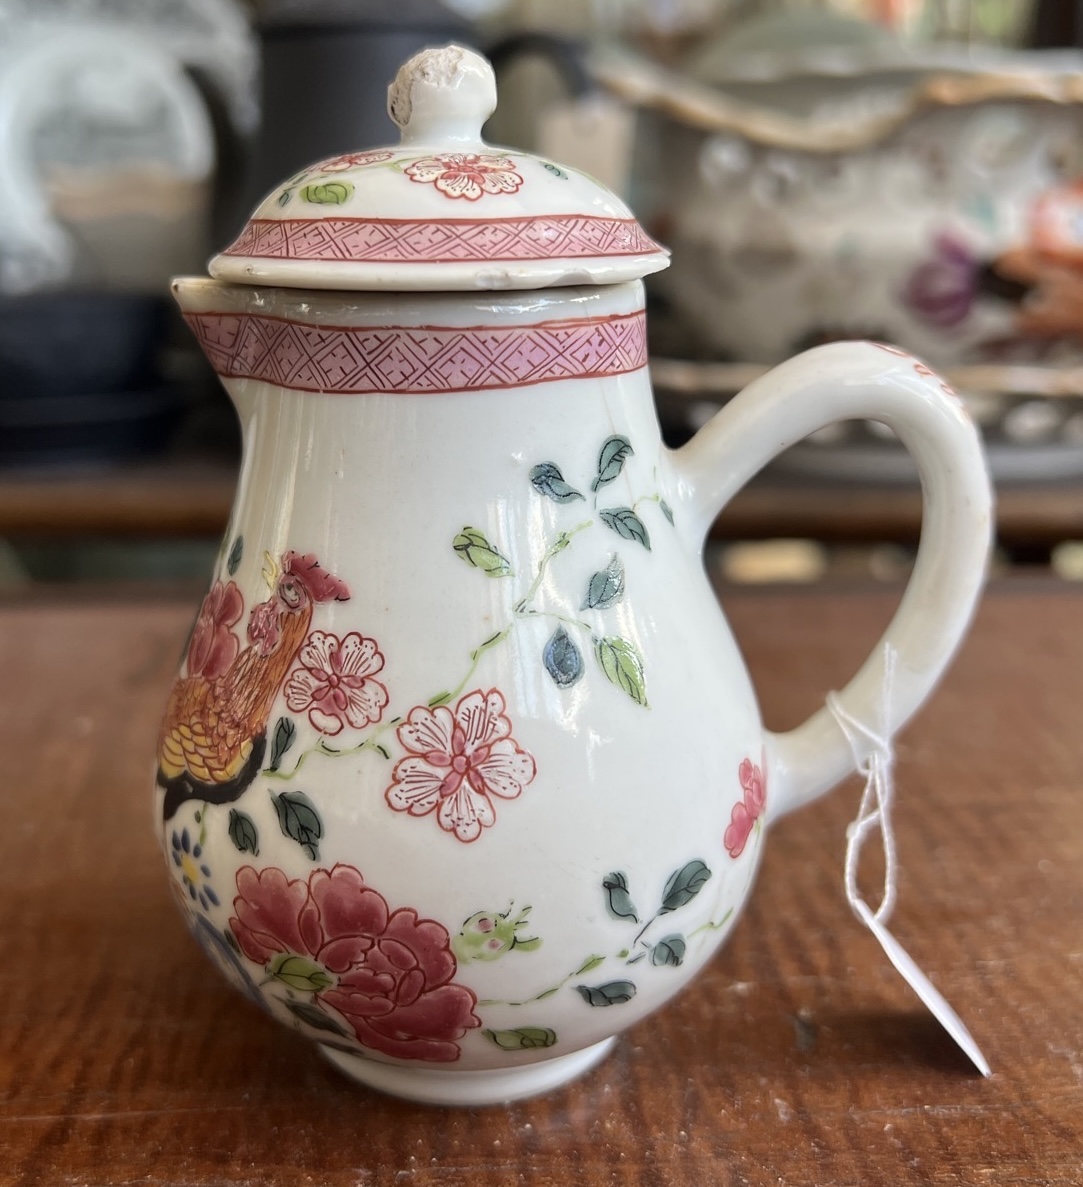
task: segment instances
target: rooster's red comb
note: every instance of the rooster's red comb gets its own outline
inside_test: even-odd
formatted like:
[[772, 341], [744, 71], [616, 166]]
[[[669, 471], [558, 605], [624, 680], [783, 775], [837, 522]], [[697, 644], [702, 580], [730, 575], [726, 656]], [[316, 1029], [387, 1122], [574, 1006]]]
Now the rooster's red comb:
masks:
[[283, 558], [283, 571], [302, 583], [314, 602], [343, 601], [350, 599], [349, 589], [344, 581], [322, 569], [314, 554], [300, 554], [290, 550]]

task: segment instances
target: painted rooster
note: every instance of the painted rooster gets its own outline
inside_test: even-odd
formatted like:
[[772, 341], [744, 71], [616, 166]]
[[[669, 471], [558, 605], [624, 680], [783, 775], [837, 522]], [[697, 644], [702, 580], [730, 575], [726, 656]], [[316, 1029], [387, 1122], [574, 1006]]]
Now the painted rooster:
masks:
[[252, 608], [247, 627], [248, 645], [242, 650], [232, 629], [243, 613], [243, 600], [236, 584], [217, 582], [204, 601], [187, 653], [185, 669], [172, 688], [159, 735], [157, 782], [165, 791], [163, 818], [169, 820], [183, 802], [192, 799], [218, 804], [235, 801], [259, 773], [266, 748], [266, 729], [271, 707], [307, 636], [315, 603], [349, 600], [347, 584], [322, 569], [314, 556], [289, 552], [282, 558], [281, 569], [270, 574], [273, 596]]

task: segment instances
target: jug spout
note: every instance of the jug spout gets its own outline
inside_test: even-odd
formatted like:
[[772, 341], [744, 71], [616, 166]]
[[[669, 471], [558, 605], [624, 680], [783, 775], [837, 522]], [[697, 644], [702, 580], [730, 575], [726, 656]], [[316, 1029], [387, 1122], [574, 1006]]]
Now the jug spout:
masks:
[[175, 277], [171, 283], [171, 292], [184, 315], [201, 311], [208, 307], [208, 298], [226, 286], [220, 282], [204, 277]]

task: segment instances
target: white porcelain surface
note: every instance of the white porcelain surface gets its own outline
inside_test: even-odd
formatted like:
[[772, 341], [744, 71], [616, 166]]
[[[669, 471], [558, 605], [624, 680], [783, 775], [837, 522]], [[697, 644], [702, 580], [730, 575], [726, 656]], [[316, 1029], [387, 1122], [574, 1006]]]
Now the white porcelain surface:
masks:
[[[640, 283], [502, 296], [345, 295], [181, 281], [176, 296], [236, 403], [246, 439], [241, 481], [221, 559], [166, 714], [156, 806], [175, 888], [195, 934], [234, 983], [364, 1082], [418, 1100], [479, 1104], [544, 1090], [590, 1066], [604, 1043], [676, 994], [725, 940], [751, 890], [768, 822], [826, 790], [854, 767], [850, 745], [823, 711], [789, 735], [765, 732], [745, 667], [702, 568], [701, 545], [714, 514], [770, 457], [821, 425], [852, 416], [885, 419], [913, 451], [926, 484], [926, 529], [913, 582], [887, 637], [900, 653], [889, 726], [900, 727], [931, 690], [962, 634], [981, 585], [990, 529], [990, 494], [976, 431], [941, 380], [906, 355], [867, 343], [828, 346], [785, 364], [733, 400], [686, 448], [672, 453], [661, 445], [639, 334], [643, 295]], [[267, 706], [250, 723], [266, 743], [231, 785], [178, 772], [176, 749], [256, 700], [242, 668], [279, 664]], [[840, 697], [851, 714], [876, 720], [882, 657], [878, 650]], [[351, 673], [361, 682], [353, 709], [335, 708], [328, 681]], [[487, 741], [469, 736], [487, 705], [504, 722]], [[426, 370], [405, 360], [435, 343]], [[307, 391], [316, 369], [338, 388]], [[387, 391], [358, 394], [377, 371]], [[328, 660], [328, 638], [342, 643], [339, 666]], [[457, 811], [473, 795], [479, 818]], [[283, 382], [257, 377], [275, 366]]]
[[486, 145], [480, 128], [497, 105], [493, 70], [482, 56], [456, 46], [423, 52], [405, 64], [389, 90], [389, 112], [403, 133], [400, 145], [343, 155], [315, 164], [276, 188], [258, 207], [237, 242], [211, 260], [210, 274], [222, 280], [329, 289], [435, 291], [524, 289], [626, 281], [665, 268], [669, 253], [648, 237], [621, 199], [586, 174], [523, 152]]

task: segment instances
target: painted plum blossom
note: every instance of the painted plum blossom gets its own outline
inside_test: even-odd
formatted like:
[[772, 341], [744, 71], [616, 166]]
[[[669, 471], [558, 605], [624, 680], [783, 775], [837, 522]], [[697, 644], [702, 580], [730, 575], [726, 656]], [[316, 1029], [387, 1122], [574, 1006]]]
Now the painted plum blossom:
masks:
[[310, 174], [321, 173], [342, 172], [351, 169], [388, 161], [394, 156], [393, 152], [386, 150], [370, 150], [342, 154], [319, 163], [308, 170]]
[[507, 157], [484, 153], [447, 153], [420, 158], [406, 167], [405, 172], [412, 182], [434, 185], [446, 198], [476, 201], [484, 194], [514, 193], [521, 187], [524, 178], [516, 171], [514, 161]]
[[746, 757], [741, 763], [738, 771], [739, 781], [744, 792], [743, 799], [733, 806], [731, 820], [724, 834], [724, 845], [731, 858], [737, 858], [742, 854], [757, 820], [762, 816], [766, 801], [766, 778], [763, 770]]
[[188, 676], [201, 676], [208, 680], [216, 679], [226, 671], [239, 652], [239, 641], [231, 628], [241, 619], [244, 607], [243, 598], [235, 582], [224, 583], [218, 580], [203, 600], [190, 640], [187, 655]]
[[347, 1021], [359, 1043], [369, 1049], [399, 1059], [450, 1063], [460, 1058], [459, 1038], [481, 1023], [473, 1011], [478, 1001], [471, 990], [453, 982], [458, 968], [447, 931], [438, 921], [420, 918], [413, 908], [390, 909], [385, 897], [366, 884], [358, 869], [339, 863], [331, 869], [316, 869], [305, 879], [289, 879], [281, 869], [242, 867], [236, 874], [237, 893], [229, 926], [245, 957], [263, 967], [268, 977], [296, 993], [312, 993], [312, 1007], [321, 1010], [334, 1025], [339, 1016]]
[[307, 711], [311, 724], [324, 735], [335, 736], [346, 726], [358, 729], [379, 721], [388, 703], [388, 693], [384, 684], [372, 678], [384, 668], [384, 658], [375, 641], [353, 631], [340, 639], [332, 633], [313, 631], [298, 653], [299, 664], [285, 686], [287, 707], [296, 712]]
[[486, 692], [477, 689], [460, 698], [453, 712], [448, 706], [415, 707], [397, 732], [400, 743], [410, 753], [394, 767], [393, 782], [384, 794], [389, 807], [418, 817], [435, 811], [440, 827], [465, 843], [474, 841], [497, 819], [492, 798], [515, 799], [537, 774], [534, 757], [519, 747], [512, 735], [512, 723], [505, 714], [505, 699], [495, 687]]

